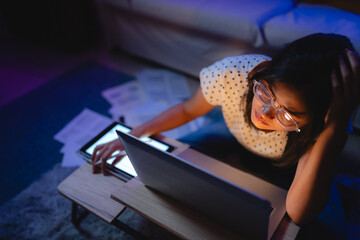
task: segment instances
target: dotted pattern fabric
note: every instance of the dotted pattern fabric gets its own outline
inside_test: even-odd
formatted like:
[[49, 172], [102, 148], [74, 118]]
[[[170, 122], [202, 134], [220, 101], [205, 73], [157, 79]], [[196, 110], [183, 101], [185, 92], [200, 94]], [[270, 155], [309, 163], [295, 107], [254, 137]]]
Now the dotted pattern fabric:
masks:
[[230, 131], [238, 141], [241, 144], [247, 149], [255, 154], [268, 158], [275, 159], [281, 157], [284, 151], [287, 141], [287, 131], [278, 131], [266, 132], [259, 130], [245, 122], [245, 116], [246, 94], [248, 91], [248, 83], [247, 78], [250, 71], [257, 65], [263, 61], [267, 60], [271, 60], [271, 58], [263, 55], [253, 54], [232, 57], [228, 57], [222, 60], [217, 62], [210, 66], [201, 70], [200, 75], [200, 82], [203, 95], [208, 102], [213, 105], [218, 105], [222, 107], [222, 111], [226, 124]]

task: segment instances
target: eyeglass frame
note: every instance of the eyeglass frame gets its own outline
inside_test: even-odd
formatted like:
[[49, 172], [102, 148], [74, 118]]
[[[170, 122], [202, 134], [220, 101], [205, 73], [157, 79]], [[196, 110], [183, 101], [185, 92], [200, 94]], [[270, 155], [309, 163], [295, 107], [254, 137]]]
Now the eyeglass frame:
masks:
[[[257, 100], [259, 100], [262, 104], [266, 106], [270, 106], [274, 107], [275, 111], [282, 111], [289, 119], [293, 124], [295, 126], [295, 130], [290, 130], [283, 124], [281, 122], [278, 118], [276, 114], [275, 113], [275, 118], [278, 123], [285, 129], [288, 131], [295, 131], [299, 133], [301, 131], [296, 122], [288, 111], [284, 109], [284, 107], [278, 104], [276, 106], [276, 99], [272, 92], [268, 90], [266, 86], [263, 85], [260, 81], [254, 80], [253, 81], [253, 93]], [[255, 89], [258, 85], [259, 86], [265, 91], [265, 93], [270, 95], [271, 99], [271, 103], [269, 104], [263, 102], [257, 94]]]

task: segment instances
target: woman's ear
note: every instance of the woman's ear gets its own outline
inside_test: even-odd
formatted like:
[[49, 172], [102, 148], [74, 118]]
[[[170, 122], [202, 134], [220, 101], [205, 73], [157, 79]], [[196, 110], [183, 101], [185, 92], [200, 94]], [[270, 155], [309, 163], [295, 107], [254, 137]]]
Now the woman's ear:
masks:
[[271, 60], [267, 60], [263, 61], [254, 67], [250, 72], [248, 76], [248, 79], [251, 79], [255, 73], [262, 71], [269, 65], [270, 61]]

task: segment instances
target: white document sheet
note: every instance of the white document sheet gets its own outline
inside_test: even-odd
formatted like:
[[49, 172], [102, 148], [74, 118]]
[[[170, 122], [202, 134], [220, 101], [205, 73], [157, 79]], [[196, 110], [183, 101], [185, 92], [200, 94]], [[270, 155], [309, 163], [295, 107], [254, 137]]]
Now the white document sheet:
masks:
[[66, 167], [70, 167], [79, 166], [84, 162], [76, 155], [76, 151], [98, 134], [113, 122], [111, 119], [98, 113], [86, 108], [73, 119], [61, 130], [54, 136], [54, 139], [64, 144], [64, 147], [60, 150], [64, 155], [62, 162], [62, 166]]
[[108, 125], [113, 121], [107, 117], [86, 108], [73, 119], [61, 130], [54, 136], [54, 139], [62, 143], [66, 143], [69, 140], [76, 138], [84, 133], [94, 134], [95, 137], [102, 129], [104, 125]]
[[86, 161], [76, 154], [77, 150], [79, 150], [82, 146], [83, 145], [74, 144], [73, 145], [71, 141], [67, 143], [66, 143], [62, 149], [61, 150], [62, 154], [63, 152], [63, 157], [61, 165], [63, 166], [61, 167], [74, 167], [81, 166]]
[[[64, 144], [64, 147], [60, 150], [63, 154], [62, 166], [73, 167], [81, 165], [84, 161], [76, 155], [76, 151], [89, 141], [114, 121], [119, 121], [124, 120], [125, 124], [131, 127], [135, 127], [155, 117], [172, 106], [183, 101], [191, 96], [187, 83], [186, 77], [182, 75], [166, 70], [159, 70], [145, 69], [136, 74], [137, 80], [131, 81], [105, 90], [100, 94], [112, 105], [108, 112], [112, 115], [112, 119], [88, 109], [85, 109], [71, 120], [67, 125], [54, 136], [54, 139]], [[202, 126], [203, 122], [203, 118], [199, 118], [183, 126], [163, 133], [166, 136], [176, 139], [188, 134], [196, 130]]]
[[[108, 110], [114, 121], [124, 121], [129, 127], [135, 127], [143, 123], [152, 119], [172, 106], [187, 99], [191, 96], [188, 86], [186, 76], [166, 70], [162, 70], [144, 69], [136, 74], [136, 80], [108, 89], [102, 92], [102, 96], [113, 106]], [[185, 125], [173, 130], [168, 131], [163, 134], [169, 137], [176, 139], [196, 130], [202, 126], [203, 120], [204, 119], [200, 118]]]
[[146, 101], [146, 95], [142, 88], [137, 81], [131, 81], [120, 85], [103, 91], [102, 95], [112, 106], [116, 106], [120, 107], [124, 109], [129, 109], [133, 107], [141, 104]]
[[186, 77], [182, 75], [166, 70], [160, 70], [144, 69], [136, 74], [137, 79], [149, 98], [151, 98], [156, 101], [166, 101], [172, 105], [176, 102], [182, 101], [190, 97], [191, 95], [187, 84]]

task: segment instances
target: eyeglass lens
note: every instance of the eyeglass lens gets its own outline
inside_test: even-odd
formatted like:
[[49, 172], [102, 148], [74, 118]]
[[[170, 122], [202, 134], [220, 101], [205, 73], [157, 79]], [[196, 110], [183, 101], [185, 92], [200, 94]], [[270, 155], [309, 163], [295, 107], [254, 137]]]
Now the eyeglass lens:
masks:
[[[277, 107], [275, 107], [275, 115], [277, 120], [285, 129], [290, 130], [294, 130], [298, 129], [296, 124], [292, 118], [284, 109]], [[266, 88], [260, 83], [254, 85], [254, 93], [257, 99], [264, 105], [273, 105], [273, 98], [272, 96]]]

